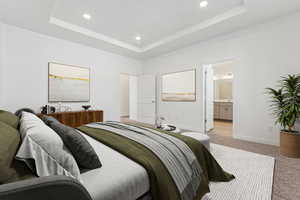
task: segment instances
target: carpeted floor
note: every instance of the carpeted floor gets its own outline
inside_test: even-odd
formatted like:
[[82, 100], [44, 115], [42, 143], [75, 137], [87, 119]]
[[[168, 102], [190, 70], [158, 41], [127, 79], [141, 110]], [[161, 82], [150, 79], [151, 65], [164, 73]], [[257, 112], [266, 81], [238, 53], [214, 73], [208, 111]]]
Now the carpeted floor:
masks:
[[270, 145], [259, 144], [235, 139], [228, 137], [221, 136], [214, 134], [210, 134], [211, 142], [214, 143], [223, 145], [252, 152], [265, 155], [271, 156], [275, 158], [275, 165], [273, 187], [272, 200], [300, 200], [300, 159], [294, 159], [285, 157], [280, 155], [278, 147]]
[[[270, 145], [266, 145], [234, 139], [231, 137], [222, 136], [219, 134], [215, 134], [210, 134], [211, 142], [217, 144], [239, 149], [255, 153], [271, 156], [275, 158], [275, 165], [273, 187], [272, 200], [300, 200], [300, 159], [294, 159], [285, 157], [280, 155], [278, 147]], [[141, 123], [135, 122], [128, 120], [122, 120], [122, 121], [131, 123], [135, 124], [139, 124], [144, 125]]]
[[211, 182], [210, 185], [211, 193], [202, 199], [204, 200], [267, 200], [271, 200], [273, 179], [274, 161], [274, 157], [267, 156], [246, 151], [215, 144], [211, 144], [211, 152], [222, 167], [227, 171], [234, 174], [236, 178], [229, 182]]

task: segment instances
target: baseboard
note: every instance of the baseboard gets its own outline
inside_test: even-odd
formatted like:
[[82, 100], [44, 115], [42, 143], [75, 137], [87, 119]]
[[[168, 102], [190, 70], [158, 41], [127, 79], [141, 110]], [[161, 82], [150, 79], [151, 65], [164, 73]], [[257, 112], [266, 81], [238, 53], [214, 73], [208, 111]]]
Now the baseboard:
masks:
[[254, 137], [239, 135], [233, 135], [233, 138], [236, 139], [243, 140], [251, 142], [253, 142], [257, 143], [270, 145], [279, 146], [279, 145], [276, 141], [272, 141], [264, 139]]

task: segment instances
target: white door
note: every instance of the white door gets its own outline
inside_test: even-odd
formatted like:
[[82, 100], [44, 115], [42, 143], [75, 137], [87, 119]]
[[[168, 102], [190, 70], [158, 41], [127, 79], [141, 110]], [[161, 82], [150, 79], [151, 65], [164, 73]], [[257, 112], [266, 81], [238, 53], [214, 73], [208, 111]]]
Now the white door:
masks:
[[205, 99], [204, 103], [205, 101], [204, 109], [205, 109], [204, 113], [205, 118], [204, 120], [205, 126], [205, 130], [206, 132], [214, 128], [214, 77], [214, 73], [212, 65], [206, 65], [205, 67], [204, 65], [205, 83], [205, 87], [204, 89], [205, 93], [204, 97]]
[[138, 121], [145, 123], [151, 124], [155, 124], [156, 116], [156, 77], [152, 75], [143, 75], [138, 77]]

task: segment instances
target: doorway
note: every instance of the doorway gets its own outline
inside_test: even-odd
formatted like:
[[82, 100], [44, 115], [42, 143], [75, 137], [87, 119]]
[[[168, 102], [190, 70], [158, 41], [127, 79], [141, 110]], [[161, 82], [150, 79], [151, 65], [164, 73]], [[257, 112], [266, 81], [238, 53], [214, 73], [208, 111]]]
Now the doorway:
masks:
[[147, 124], [154, 125], [156, 121], [156, 109], [157, 111], [156, 102], [156, 76], [152, 75], [142, 75], [136, 76], [122, 73], [120, 76], [120, 122], [137, 123], [142, 123]]
[[225, 62], [213, 64], [208, 65], [204, 66], [204, 131], [208, 134], [212, 134], [229, 137], [233, 137], [233, 103], [234, 105], [233, 92], [234, 75], [233, 73], [234, 61], [230, 60]]
[[138, 97], [138, 80], [137, 76], [126, 74], [120, 74], [120, 121], [123, 122], [127, 122], [131, 120], [136, 121], [137, 121], [138, 109], [138, 105], [137, 101]]

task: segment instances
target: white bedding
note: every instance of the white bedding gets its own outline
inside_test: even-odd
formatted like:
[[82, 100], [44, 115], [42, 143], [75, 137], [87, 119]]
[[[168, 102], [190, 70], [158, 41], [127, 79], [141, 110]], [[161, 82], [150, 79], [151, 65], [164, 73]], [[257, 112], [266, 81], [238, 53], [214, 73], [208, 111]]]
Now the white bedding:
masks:
[[90, 137], [84, 134], [83, 135], [89, 142], [91, 144], [98, 155], [102, 164], [102, 168], [93, 170], [83, 173], [81, 176], [83, 184], [92, 196], [94, 200], [134, 200], [138, 198], [144, 194], [149, 191], [150, 187], [149, 178], [145, 169], [140, 165], [105, 145]]

